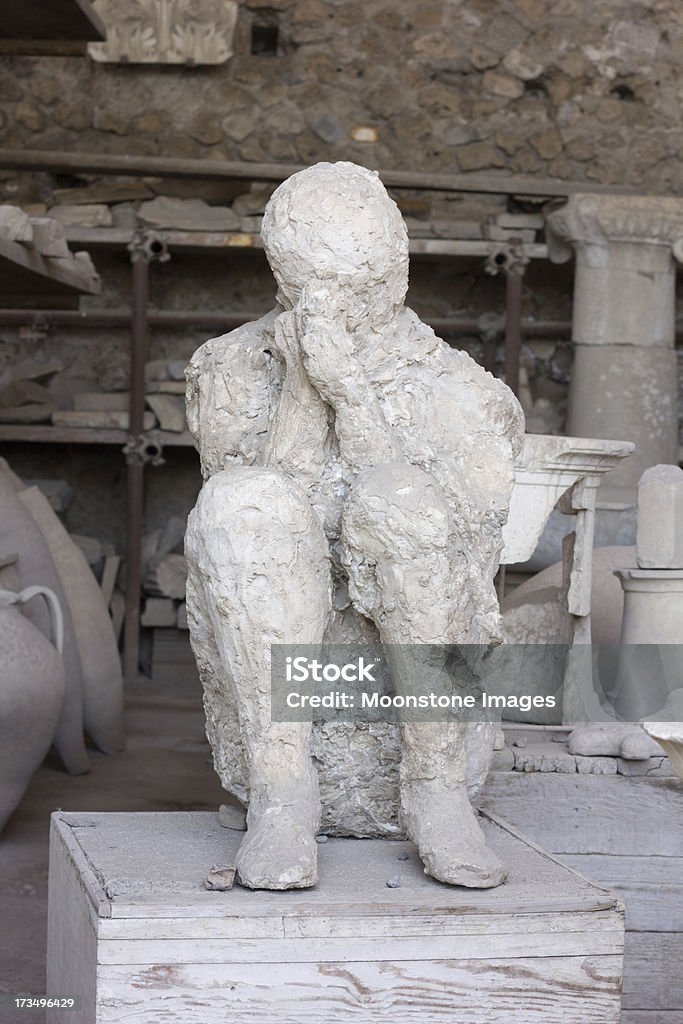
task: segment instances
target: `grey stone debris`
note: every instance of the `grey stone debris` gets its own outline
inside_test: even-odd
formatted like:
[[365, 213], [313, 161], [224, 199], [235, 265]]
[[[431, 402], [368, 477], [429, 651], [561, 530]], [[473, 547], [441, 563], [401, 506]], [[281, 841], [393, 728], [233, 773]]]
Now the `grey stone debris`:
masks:
[[239, 807], [229, 804], [222, 804], [219, 809], [219, 822], [222, 827], [238, 831], [246, 831], [246, 811], [243, 807]]
[[181, 599], [185, 598], [187, 571], [186, 561], [184, 555], [171, 553], [152, 558], [144, 580], [144, 587], [146, 591], [152, 594], [168, 598]]
[[144, 609], [141, 616], [141, 625], [145, 627], [155, 627], [160, 628], [176, 626], [177, 618], [175, 606], [174, 602], [170, 598], [160, 597], [147, 597]]
[[[129, 413], [121, 411], [91, 410], [57, 410], [52, 415], [52, 423], [56, 426], [101, 429], [129, 429]], [[156, 424], [156, 418], [152, 412], [144, 412], [143, 427], [144, 431], [151, 430]]]
[[79, 411], [113, 411], [128, 412], [130, 408], [130, 393], [126, 391], [112, 392], [84, 392], [73, 395], [73, 409]]
[[223, 866], [219, 865], [214, 865], [210, 870], [205, 881], [205, 889], [212, 891], [218, 891], [222, 892], [232, 890], [234, 883], [236, 870], [234, 865]]
[[74, 225], [91, 228], [112, 226], [112, 216], [107, 204], [80, 204], [76, 205], [60, 204], [51, 208], [48, 212], [48, 216], [66, 226]]
[[182, 397], [178, 395], [160, 394], [147, 395], [147, 403], [155, 415], [162, 430], [173, 432], [183, 432], [186, 428], [184, 401]]
[[8, 205], [0, 205], [0, 237], [16, 242], [30, 244], [33, 240], [33, 230], [30, 216], [18, 206]]
[[159, 196], [154, 199], [141, 204], [138, 211], [138, 217], [144, 224], [161, 229], [170, 229], [204, 231], [227, 231], [236, 229], [239, 225], [239, 219], [232, 210], [226, 207], [213, 207], [200, 199], [185, 199], [163, 196]]

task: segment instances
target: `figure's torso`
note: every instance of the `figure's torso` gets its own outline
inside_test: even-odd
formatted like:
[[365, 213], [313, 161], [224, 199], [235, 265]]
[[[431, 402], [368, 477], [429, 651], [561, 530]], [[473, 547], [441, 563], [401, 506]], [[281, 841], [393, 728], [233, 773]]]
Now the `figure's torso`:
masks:
[[[513, 480], [513, 466], [523, 433], [521, 411], [512, 394], [465, 353], [448, 347], [408, 309], [404, 309], [395, 323], [388, 351], [365, 367], [366, 375], [406, 461], [419, 466], [437, 478], [454, 510], [467, 506], [468, 514], [505, 513]], [[194, 354], [188, 374], [188, 421], [199, 447], [205, 478], [235, 463], [262, 465], [267, 441], [282, 388], [285, 367], [276, 353], [273, 335], [277, 309], [258, 321], [206, 343]], [[306, 481], [309, 498], [323, 521], [330, 541], [338, 538], [346, 486], [341, 454], [334, 431], [334, 417], [330, 409], [330, 424], [324, 444], [324, 459], [314, 478]]]

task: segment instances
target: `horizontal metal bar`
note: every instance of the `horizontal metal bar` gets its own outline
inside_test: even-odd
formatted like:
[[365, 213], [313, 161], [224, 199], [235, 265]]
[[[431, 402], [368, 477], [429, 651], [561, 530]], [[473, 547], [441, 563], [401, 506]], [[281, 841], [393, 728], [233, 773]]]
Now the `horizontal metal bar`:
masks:
[[[53, 151], [22, 149], [0, 149], [0, 168], [59, 173], [94, 173], [140, 177], [146, 176], [201, 179], [238, 179], [280, 182], [305, 167], [299, 164], [257, 163], [162, 157], [128, 154], [120, 155], [86, 152]], [[574, 193], [643, 194], [642, 187], [608, 185], [515, 175], [487, 173], [453, 174], [387, 170], [379, 170], [378, 174], [386, 186], [418, 190], [565, 197]]]
[[[48, 310], [0, 309], [0, 325], [31, 326], [64, 326], [85, 328], [101, 326], [130, 327], [132, 312], [126, 309]], [[253, 311], [223, 313], [205, 310], [179, 311], [148, 310], [148, 323], [149, 327], [218, 328], [226, 331], [261, 318], [266, 311], [259, 312]], [[482, 329], [478, 320], [474, 318], [424, 317], [425, 321], [437, 332], [461, 335], [479, 335]], [[521, 322], [523, 334], [528, 337], [568, 337], [571, 333], [571, 321], [536, 321], [526, 320]], [[502, 319], [498, 332], [502, 336], [504, 327]]]

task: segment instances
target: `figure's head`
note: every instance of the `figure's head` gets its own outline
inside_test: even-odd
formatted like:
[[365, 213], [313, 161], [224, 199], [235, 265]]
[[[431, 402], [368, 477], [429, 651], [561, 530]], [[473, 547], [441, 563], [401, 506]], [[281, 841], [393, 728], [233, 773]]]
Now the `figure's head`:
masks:
[[390, 321], [402, 306], [408, 288], [408, 236], [401, 214], [375, 172], [348, 162], [317, 164], [290, 177], [274, 192], [265, 211], [261, 233], [267, 257], [278, 285], [278, 300], [288, 309], [295, 305], [304, 285], [313, 280], [337, 280], [348, 296], [347, 320], [352, 329], [364, 323], [377, 328]]

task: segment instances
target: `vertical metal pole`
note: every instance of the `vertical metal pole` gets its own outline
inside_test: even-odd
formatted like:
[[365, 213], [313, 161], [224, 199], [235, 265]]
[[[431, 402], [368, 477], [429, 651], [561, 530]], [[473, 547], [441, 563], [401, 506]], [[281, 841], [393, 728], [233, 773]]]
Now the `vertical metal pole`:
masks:
[[495, 376], [496, 371], [497, 353], [497, 335], [490, 331], [483, 339], [483, 363], [484, 369]]
[[505, 350], [505, 382], [517, 396], [519, 393], [519, 371], [521, 344], [522, 290], [524, 267], [524, 262], [514, 256], [514, 246], [517, 240], [511, 240], [512, 255], [506, 270]]
[[144, 517], [144, 464], [142, 453], [144, 443], [143, 432], [145, 397], [145, 366], [148, 350], [147, 310], [149, 289], [149, 259], [144, 243], [144, 236], [140, 236], [131, 246], [132, 278], [132, 317], [130, 407], [130, 438], [127, 447], [126, 577], [124, 651], [124, 675], [127, 686], [136, 683], [138, 678], [141, 580], [141, 545]]

